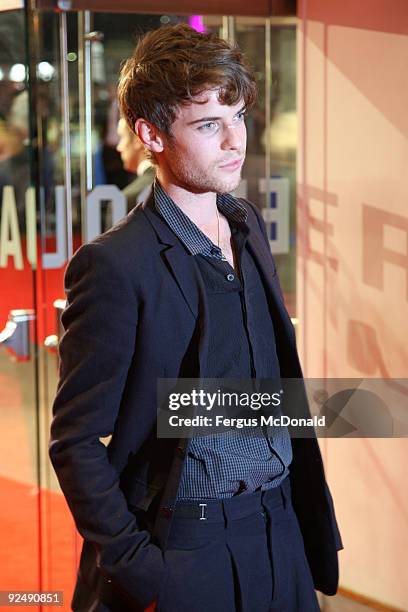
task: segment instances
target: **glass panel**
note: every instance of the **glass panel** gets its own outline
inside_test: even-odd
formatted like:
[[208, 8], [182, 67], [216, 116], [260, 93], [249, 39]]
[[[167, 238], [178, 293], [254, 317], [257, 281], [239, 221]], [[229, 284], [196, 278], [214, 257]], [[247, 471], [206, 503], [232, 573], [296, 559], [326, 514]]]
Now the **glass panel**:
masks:
[[225, 18], [216, 15], [212, 16], [207, 15], [205, 16], [194, 16], [190, 17], [189, 21], [190, 25], [194, 26], [201, 21], [203, 25], [203, 31], [208, 32], [213, 32], [219, 36], [223, 36], [223, 23], [225, 23]]
[[36, 379], [35, 311], [34, 302], [36, 276], [34, 272], [36, 254], [35, 231], [36, 219], [35, 198], [31, 188], [29, 94], [27, 85], [26, 42], [26, 25], [23, 10], [0, 12], [0, 407], [0, 423], [2, 431], [0, 462], [0, 526], [0, 560], [2, 588], [38, 590], [40, 584], [39, 531], [38, 409]]
[[[61, 50], [63, 17], [55, 13], [31, 13], [29, 46], [32, 69], [30, 82], [35, 113], [35, 141], [40, 145], [36, 151], [36, 177], [39, 217], [38, 293], [39, 297], [38, 322], [39, 391], [40, 409], [40, 450], [39, 459], [41, 482], [41, 590], [60, 590], [67, 596], [73, 589], [79, 552], [79, 544], [73, 520], [61, 492], [54, 472], [48, 458], [48, 445], [52, 403], [56, 388], [58, 363], [57, 352], [58, 323], [60, 310], [58, 299], [64, 299], [63, 277], [69, 252], [69, 234], [67, 230], [67, 220], [71, 212], [74, 224], [80, 208], [78, 191], [72, 190], [69, 208], [67, 204], [69, 184], [66, 179], [67, 142], [64, 136], [64, 105], [63, 86], [64, 74]], [[77, 33], [77, 22], [76, 15], [68, 13], [66, 26], [68, 49], [76, 49]], [[76, 66], [67, 61], [66, 68], [72, 87], [72, 97], [67, 98], [68, 107], [75, 108], [75, 95], [78, 79]], [[72, 163], [72, 173], [78, 172]], [[64, 604], [68, 610], [69, 603], [65, 600]]]
[[241, 17], [235, 19], [235, 38], [242, 50], [246, 53], [256, 72], [259, 90], [258, 104], [251, 114], [248, 123], [248, 152], [243, 174], [246, 184], [242, 191], [262, 209], [269, 233], [271, 249], [275, 257], [288, 311], [293, 318], [296, 314], [296, 276], [295, 272], [296, 252], [296, 135], [297, 131], [296, 96], [296, 26], [293, 19], [269, 19]]
[[[272, 236], [280, 243], [276, 251], [276, 260], [288, 310], [291, 317], [296, 317], [296, 161], [297, 137], [296, 80], [296, 26], [289, 20], [289, 25], [271, 22], [270, 43], [271, 94], [270, 105], [270, 177], [276, 180], [276, 194], [272, 199], [272, 206], [278, 206], [278, 219], [275, 228], [271, 227]], [[279, 236], [280, 224], [283, 235]]]
[[116, 90], [121, 63], [132, 54], [137, 38], [145, 32], [158, 27], [164, 23], [175, 23], [189, 18], [166, 15], [153, 15], [90, 13], [85, 12], [78, 15], [78, 59], [77, 66], [80, 76], [76, 93], [75, 108], [71, 118], [71, 133], [74, 145], [71, 151], [72, 167], [79, 171], [73, 174], [73, 191], [80, 193], [81, 211], [73, 211], [74, 223], [73, 227], [75, 248], [82, 241], [86, 242], [109, 227], [136, 204], [130, 194], [135, 180], [136, 167], [126, 169], [117, 148], [119, 140], [117, 132], [119, 116]]

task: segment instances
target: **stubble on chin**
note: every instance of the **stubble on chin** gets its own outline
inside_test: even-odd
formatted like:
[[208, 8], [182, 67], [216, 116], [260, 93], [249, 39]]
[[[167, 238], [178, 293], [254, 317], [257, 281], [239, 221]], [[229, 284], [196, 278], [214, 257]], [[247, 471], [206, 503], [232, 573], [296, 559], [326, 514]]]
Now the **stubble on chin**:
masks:
[[239, 185], [241, 181], [241, 170], [235, 174], [222, 176], [223, 172], [219, 167], [218, 163], [210, 167], [204, 169], [196, 168], [194, 166], [193, 160], [186, 161], [184, 157], [178, 154], [177, 147], [173, 146], [169, 148], [172, 154], [168, 166], [176, 184], [193, 193], [204, 193], [211, 192], [225, 194], [234, 191]]
[[241, 172], [237, 172], [234, 176], [226, 177], [219, 177], [215, 172], [213, 178], [208, 180], [208, 185], [212, 187], [210, 190], [216, 193], [222, 194], [226, 194], [231, 192], [235, 190], [239, 185], [241, 181]]
[[219, 170], [215, 169], [212, 171], [198, 172], [200, 171], [193, 172], [189, 169], [184, 168], [182, 172], [178, 172], [179, 177], [186, 188], [193, 192], [203, 193], [210, 192], [225, 194], [234, 191], [239, 185], [241, 181], [241, 171], [234, 176], [226, 177], [219, 176]]

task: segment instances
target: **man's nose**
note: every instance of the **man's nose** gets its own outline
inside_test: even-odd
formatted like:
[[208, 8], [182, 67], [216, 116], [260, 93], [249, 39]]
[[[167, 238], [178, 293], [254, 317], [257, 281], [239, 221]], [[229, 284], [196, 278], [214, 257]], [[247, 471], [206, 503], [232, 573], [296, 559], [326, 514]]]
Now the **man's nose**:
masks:
[[222, 149], [238, 149], [242, 148], [242, 144], [243, 142], [244, 136], [242, 132], [241, 126], [227, 125], [224, 129], [223, 134]]

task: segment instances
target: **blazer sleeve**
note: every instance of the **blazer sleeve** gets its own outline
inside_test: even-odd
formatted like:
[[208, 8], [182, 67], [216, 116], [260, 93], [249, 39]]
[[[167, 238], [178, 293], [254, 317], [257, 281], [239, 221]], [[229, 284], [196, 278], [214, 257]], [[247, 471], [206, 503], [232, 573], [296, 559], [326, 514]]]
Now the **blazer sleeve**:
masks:
[[64, 332], [59, 345], [60, 360], [59, 379], [53, 410], [49, 451], [50, 458], [80, 534], [95, 547], [98, 567], [108, 580], [126, 593], [142, 607], [146, 607], [156, 596], [166, 571], [161, 550], [151, 542], [149, 533], [139, 528], [134, 514], [129, 511], [125, 497], [119, 486], [119, 475], [109, 460], [106, 446], [99, 439], [113, 433], [135, 345], [139, 304], [134, 284], [104, 241], [95, 242], [81, 247], [70, 261], [65, 276], [67, 305], [62, 315]]

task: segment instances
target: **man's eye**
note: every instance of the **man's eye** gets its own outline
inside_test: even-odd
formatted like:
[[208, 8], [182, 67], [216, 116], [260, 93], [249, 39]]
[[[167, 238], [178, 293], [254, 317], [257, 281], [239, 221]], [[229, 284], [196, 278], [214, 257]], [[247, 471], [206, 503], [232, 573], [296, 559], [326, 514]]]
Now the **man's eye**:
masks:
[[242, 120], [245, 119], [246, 113], [246, 111], [244, 110], [237, 114], [237, 118], [238, 120]]
[[207, 122], [199, 127], [198, 129], [201, 131], [212, 131], [216, 129], [217, 125], [215, 122]]

